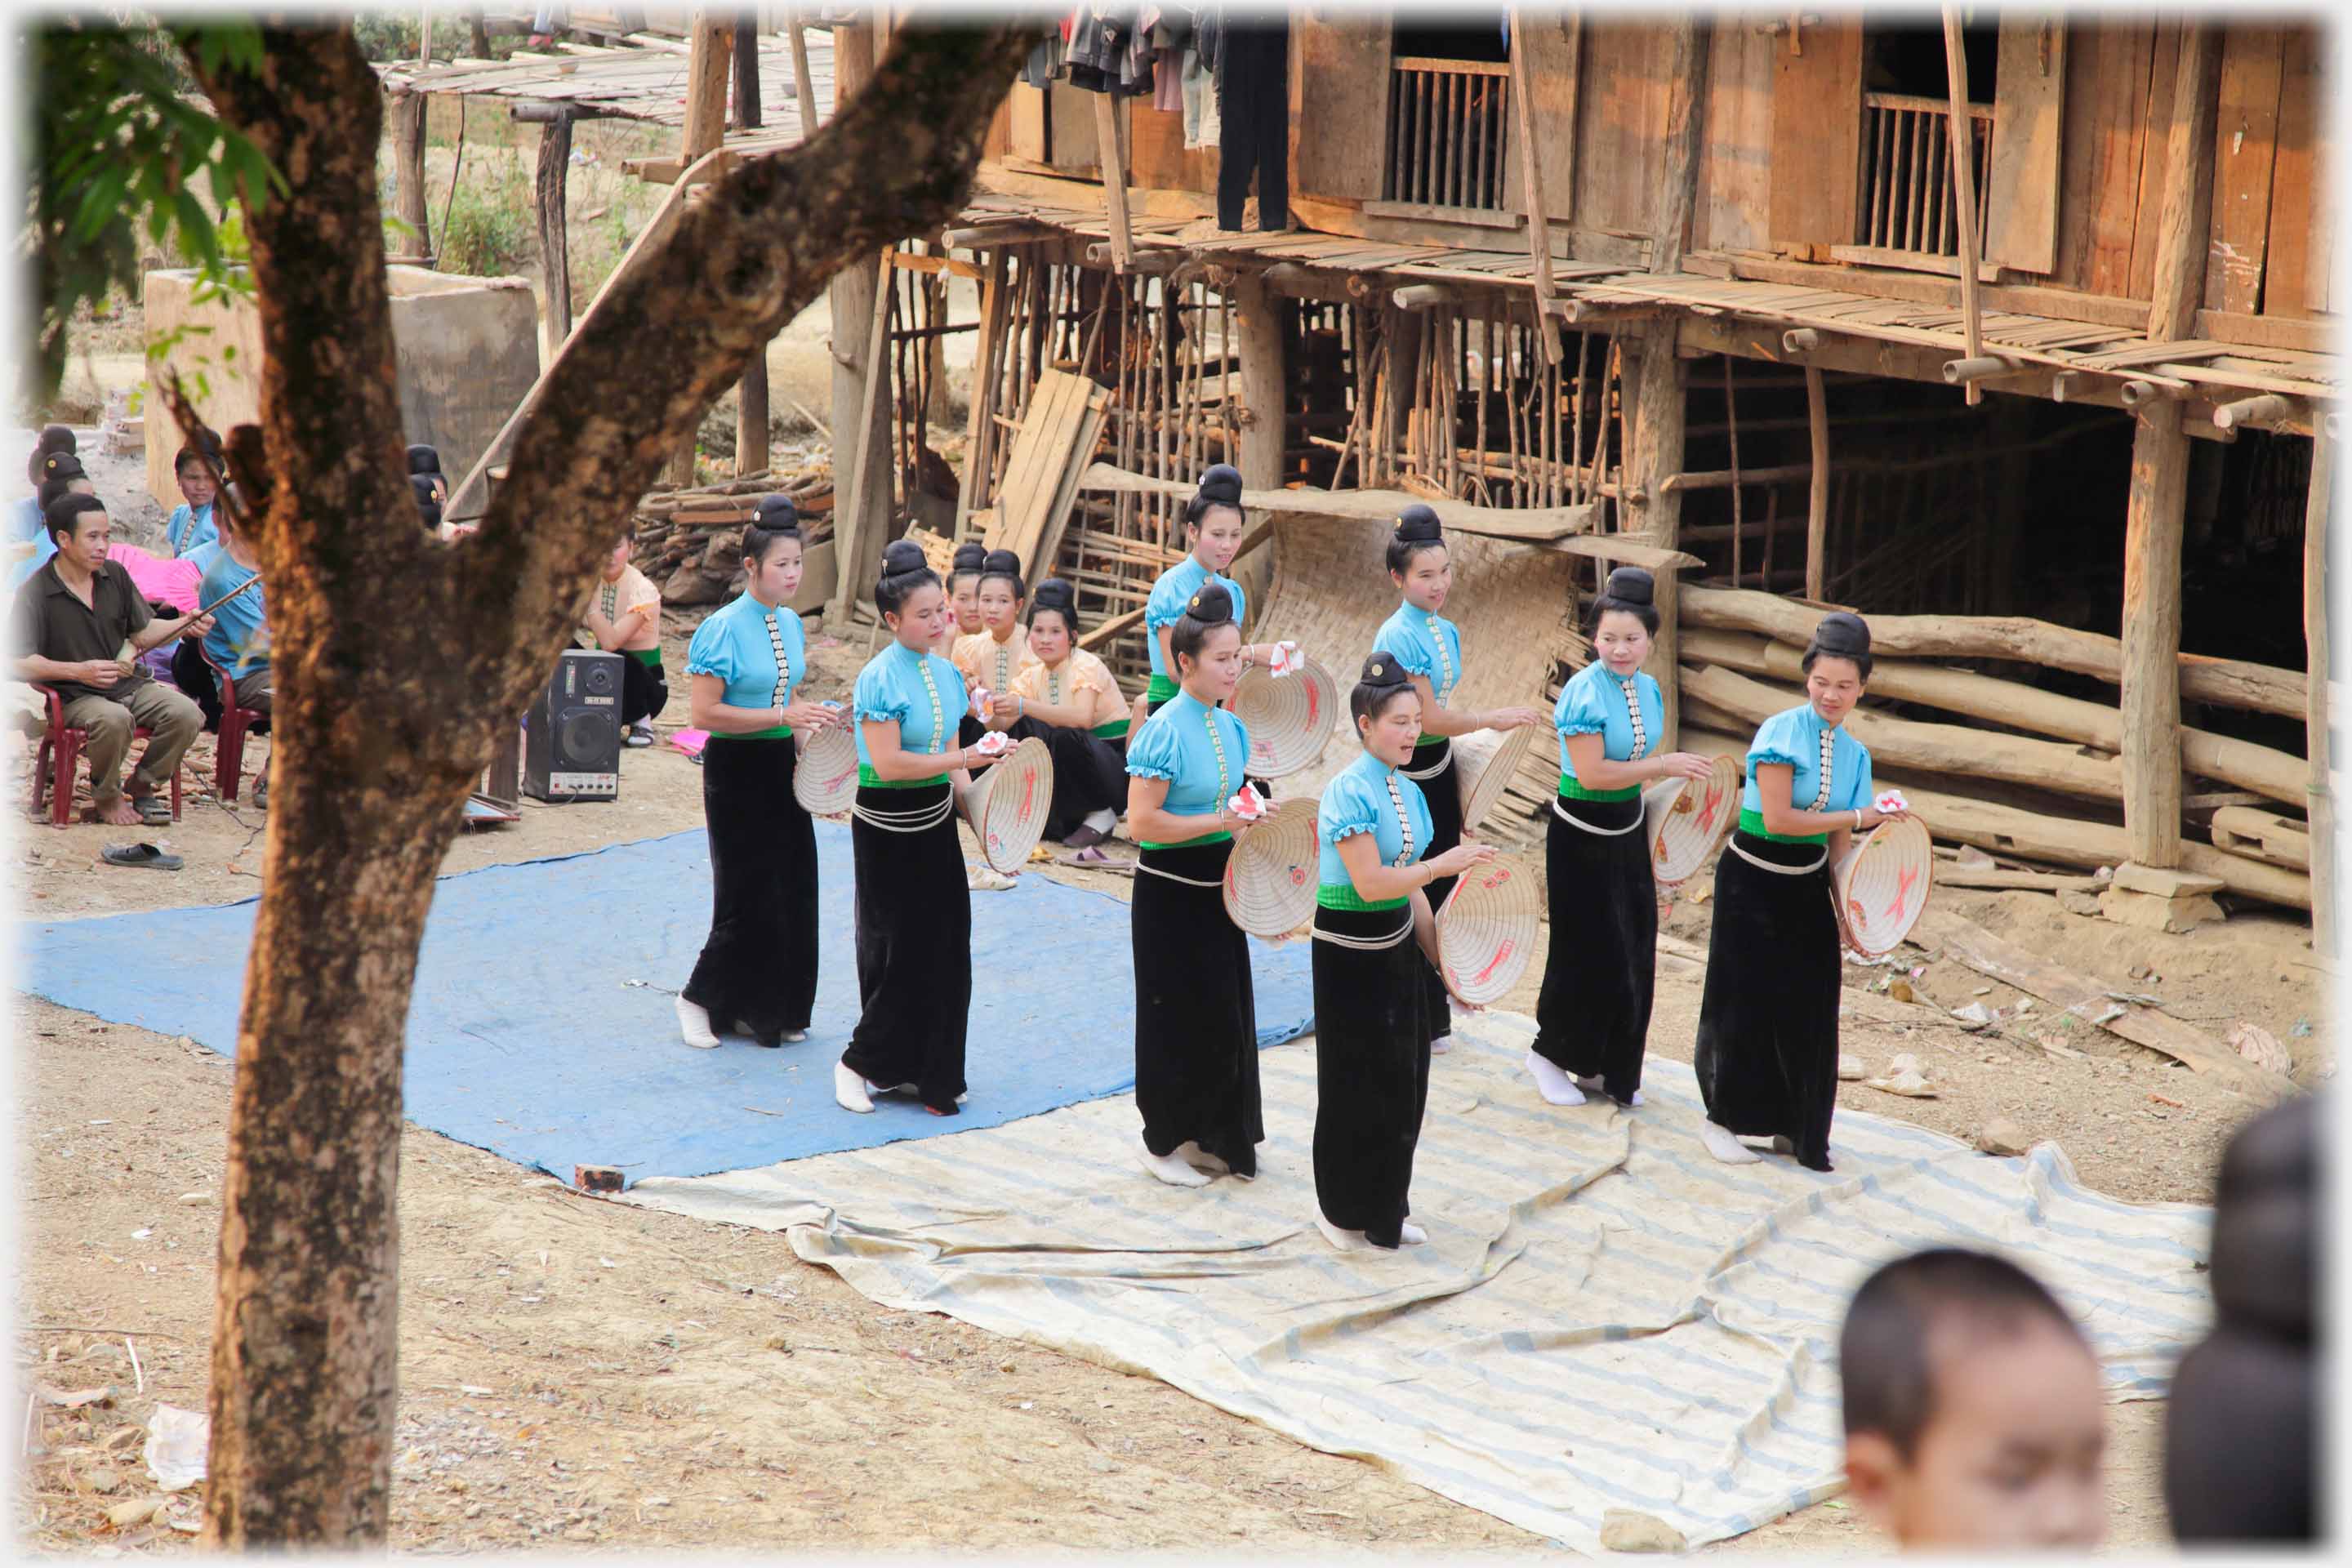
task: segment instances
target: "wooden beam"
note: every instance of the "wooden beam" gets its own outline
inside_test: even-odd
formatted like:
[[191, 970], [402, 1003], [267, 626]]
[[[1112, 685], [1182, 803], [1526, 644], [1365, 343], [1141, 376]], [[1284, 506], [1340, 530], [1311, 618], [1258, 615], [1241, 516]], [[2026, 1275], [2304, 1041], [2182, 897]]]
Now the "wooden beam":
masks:
[[393, 94], [392, 137], [395, 158], [395, 216], [412, 231], [402, 249], [428, 259], [435, 254], [425, 191], [425, 150], [428, 98], [413, 89], [396, 89]]
[[1092, 93], [1105, 200], [1109, 220], [1109, 241], [1114, 272], [1124, 273], [1133, 262], [1134, 246], [1128, 205], [1128, 164], [1123, 133], [1125, 123], [1124, 101], [1109, 92]]
[[1537, 331], [1548, 364], [1558, 364], [1565, 353], [1549, 310], [1555, 297], [1551, 268], [1550, 239], [1541, 167], [1540, 143], [1535, 134], [1531, 91], [1522, 41], [1525, 24], [1523, 9], [1515, 4], [1508, 10], [1512, 45], [1509, 51], [1509, 89], [1517, 133], [1528, 236], [1533, 265], [1533, 289], [1537, 302]]
[[572, 318], [568, 254], [567, 181], [573, 127], [570, 116], [559, 114], [543, 124], [539, 136], [534, 190], [537, 229], [544, 297], [541, 363], [551, 363], [572, 331]]
[[[2181, 864], [2181, 777], [2176, 737], [2180, 724], [2179, 638], [2182, 621], [2182, 559], [2189, 449], [2179, 403], [2159, 399], [2138, 408], [2127, 494], [2120, 678], [2126, 834], [2135, 863], [2168, 869]], [[2175, 83], [2149, 327], [2149, 342], [2179, 341], [2191, 326], [2205, 277], [2218, 99], [2221, 34], [2216, 26], [2194, 18], [2184, 23]]]
[[1808, 363], [1804, 368], [1811, 454], [1805, 558], [1805, 594], [1808, 598], [1819, 600], [1825, 595], [1826, 542], [1831, 480], [1829, 438], [1824, 375], [1820, 368]]
[[[1551, 508], [1489, 508], [1465, 501], [1438, 499], [1426, 500], [1447, 530], [1499, 539], [1552, 544], [1571, 536], [1591, 535], [1597, 509], [1591, 505]], [[1362, 489], [1328, 490], [1313, 488], [1285, 486], [1244, 489], [1240, 503], [1246, 511], [1347, 519], [1388, 523], [1402, 507], [1423, 499], [1402, 490]], [[1193, 494], [1194, 482], [1135, 473], [1098, 461], [1082, 471], [1077, 488], [1084, 491], [1160, 495], [1181, 499]], [[1616, 536], [1593, 536], [1605, 547], [1618, 542]], [[1696, 558], [1682, 556], [1680, 563], [1696, 565]]]
[[[1287, 372], [1283, 319], [1291, 307], [1272, 292], [1262, 277], [1244, 273], [1230, 289], [1240, 367], [1239, 387], [1243, 406], [1237, 466], [1246, 491], [1277, 491], [1287, 479]], [[1255, 560], [1252, 573], [1240, 580], [1250, 606], [1260, 616], [1270, 596], [1272, 552]]]
[[2333, 685], [2328, 605], [2327, 546], [2336, 438], [2324, 432], [2315, 439], [2306, 503], [2304, 573], [2304, 606], [2306, 644], [2306, 723], [2307, 811], [2313, 886], [2314, 948], [2317, 953], [2334, 955], [2337, 918], [2334, 807], [2333, 744], [2329, 695]]
[[[869, 377], [887, 377], [887, 366], [867, 357], [867, 325], [877, 303], [877, 270], [869, 259], [846, 266], [828, 284], [829, 312], [834, 328], [828, 345], [834, 367], [829, 398], [836, 490], [845, 494], [855, 481], [871, 486], [871, 471], [887, 462], [886, 436], [877, 431], [878, 413], [866, 399]], [[870, 20], [836, 26], [833, 31], [835, 115], [872, 77], [875, 65], [875, 32]], [[837, 547], [838, 577], [825, 615], [838, 623], [871, 585], [856, 579], [847, 555]]]
[[893, 272], [891, 248], [884, 249], [877, 266], [866, 351], [860, 416], [855, 427], [861, 431], [860, 456], [845, 484], [845, 501], [835, 512], [835, 557], [839, 576], [827, 618], [843, 619], [850, 605], [864, 597], [877, 576], [886, 544], [893, 484], [884, 402], [891, 374], [885, 356]]
[[[728, 13], [698, 6], [691, 13], [689, 27], [689, 58], [680, 162], [689, 166], [705, 154], [720, 148], [726, 128], [734, 26]], [[695, 479], [695, 441], [690, 437], [672, 458], [663, 475], [671, 484], [691, 485]]]
[[733, 125], [740, 129], [759, 129], [762, 125], [758, 64], [759, 55], [757, 17], [750, 13], [738, 13], [732, 25], [731, 42], [733, 92]]
[[814, 138], [819, 129], [818, 112], [803, 24], [796, 8], [788, 8], [784, 25], [789, 40], [799, 119], [804, 142]]
[[[1946, 49], [1949, 101], [1948, 126], [1951, 172], [1955, 188], [1959, 247], [1959, 279], [1967, 361], [1980, 358], [1982, 346], [1980, 310], [1978, 296], [1980, 247], [1976, 225], [1976, 205], [1973, 173], [1973, 131], [1969, 108], [1967, 68], [1959, 6], [1948, 2], [1942, 6], [1942, 24]], [[1972, 406], [1980, 403], [1982, 393], [1972, 378], [1966, 384], [1966, 403]]]

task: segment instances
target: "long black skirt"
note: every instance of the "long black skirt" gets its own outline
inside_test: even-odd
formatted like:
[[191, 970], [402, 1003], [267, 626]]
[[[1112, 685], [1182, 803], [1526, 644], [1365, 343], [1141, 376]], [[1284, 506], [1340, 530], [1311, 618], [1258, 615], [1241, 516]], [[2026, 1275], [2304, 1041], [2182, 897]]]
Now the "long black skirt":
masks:
[[[1458, 775], [1450, 741], [1444, 739], [1430, 746], [1416, 748], [1409, 766], [1423, 795], [1432, 819], [1433, 832], [1423, 858], [1429, 859], [1460, 845], [1463, 826]], [[1452, 1026], [1451, 999], [1438, 973], [1425, 963], [1422, 964], [1429, 1030], [1433, 1038], [1450, 1035]], [[1425, 890], [1432, 912], [1440, 909], [1459, 879], [1444, 878], [1431, 881]], [[1431, 768], [1435, 770], [1428, 778], [1418, 776]]]
[[1053, 725], [1024, 719], [1014, 723], [1008, 732], [1015, 739], [1038, 738], [1046, 744], [1054, 764], [1054, 790], [1043, 832], [1045, 838], [1059, 841], [1077, 830], [1085, 817], [1097, 810], [1124, 811], [1128, 787], [1123, 741], [1110, 742], [1082, 729]]
[[790, 736], [758, 740], [715, 738], [704, 748], [702, 784], [712, 879], [712, 927], [682, 995], [708, 1011], [714, 1032], [728, 1033], [740, 1026], [763, 1045], [779, 1045], [782, 1035], [809, 1027], [818, 977], [818, 870], [813, 822], [793, 795], [797, 744]]
[[[1736, 1134], [1790, 1138], [1801, 1164], [1828, 1172], [1828, 1140], [1837, 1088], [1838, 1009], [1842, 983], [1839, 937], [1822, 846], [1774, 842], [1741, 832], [1717, 865], [1714, 920], [1693, 1064], [1709, 1119]], [[1797, 874], [1764, 869], [1741, 858], [1739, 850], [1778, 867], [1815, 868]]]
[[[1411, 910], [1338, 910], [1318, 908], [1312, 952], [1318, 1087], [1313, 1159], [1316, 1191], [1322, 1214], [1335, 1227], [1363, 1231], [1368, 1240], [1385, 1248], [1400, 1246], [1414, 1156], [1425, 1110], [1431, 1062], [1424, 978], [1432, 969], [1411, 933]], [[1398, 932], [1401, 923], [1404, 933], [1392, 946], [1366, 952], [1325, 938], [1379, 941]]]
[[1169, 1155], [1187, 1141], [1223, 1159], [1237, 1175], [1255, 1175], [1257, 1145], [1264, 1138], [1256, 1026], [1247, 939], [1225, 913], [1220, 888], [1232, 841], [1142, 851], [1130, 910], [1136, 994], [1136, 1095], [1146, 1145], [1156, 1157]]
[[[1623, 801], [1563, 800], [1549, 814], [1546, 856], [1550, 904], [1546, 971], [1538, 999], [1536, 1052], [1571, 1076], [1600, 1079], [1612, 1100], [1626, 1104], [1640, 1086], [1654, 989], [1657, 896], [1642, 822], [1643, 804], [1638, 795]], [[1589, 831], [1561, 818], [1561, 809], [1598, 829], [1625, 829], [1613, 835]]]
[[962, 848], [952, 807], [919, 832], [896, 831], [869, 820], [869, 815], [901, 823], [939, 812], [954, 786], [945, 783], [916, 788], [859, 787], [851, 826], [856, 872], [855, 941], [862, 1012], [843, 1062], [870, 1082], [887, 1089], [912, 1083], [925, 1106], [942, 1115], [958, 1114], [957, 1097], [965, 1091], [965, 1045], [971, 986], [970, 901]]

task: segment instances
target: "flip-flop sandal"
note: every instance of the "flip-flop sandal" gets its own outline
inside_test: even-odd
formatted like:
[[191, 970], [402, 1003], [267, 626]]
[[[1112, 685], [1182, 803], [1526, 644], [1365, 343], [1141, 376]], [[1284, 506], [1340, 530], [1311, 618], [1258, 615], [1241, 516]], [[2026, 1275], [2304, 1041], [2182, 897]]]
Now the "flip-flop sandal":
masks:
[[1070, 859], [1070, 863], [1091, 866], [1108, 864], [1111, 858], [1108, 856], [1097, 846], [1089, 845], [1078, 850]]
[[173, 820], [168, 802], [157, 795], [131, 797], [131, 805], [145, 826], [169, 826]]
[[102, 848], [102, 859], [110, 864], [130, 868], [176, 871], [184, 867], [182, 857], [166, 852], [151, 842], [108, 845]]

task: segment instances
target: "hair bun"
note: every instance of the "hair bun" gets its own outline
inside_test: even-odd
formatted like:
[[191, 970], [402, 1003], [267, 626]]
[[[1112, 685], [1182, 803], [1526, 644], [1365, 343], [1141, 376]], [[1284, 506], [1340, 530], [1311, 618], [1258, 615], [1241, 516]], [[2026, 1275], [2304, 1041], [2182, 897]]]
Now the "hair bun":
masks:
[[78, 449], [77, 437], [69, 426], [53, 424], [43, 428], [37, 441], [37, 449], [43, 454], [57, 453], [74, 454]]
[[799, 522], [797, 509], [792, 498], [778, 492], [761, 496], [754, 506], [751, 525], [768, 531], [791, 531], [797, 532]]
[[1228, 464], [1216, 464], [1206, 470], [1200, 480], [1196, 493], [1196, 500], [1228, 505], [1239, 506], [1243, 491], [1243, 479], [1237, 468]]
[[67, 480], [89, 478], [87, 472], [72, 450], [53, 451], [43, 458], [42, 470], [44, 481], [63, 479]]
[[968, 540], [955, 547], [951, 559], [951, 570], [958, 573], [978, 572], [983, 569], [988, 554], [985, 545], [976, 540]]
[[887, 578], [928, 570], [928, 563], [920, 545], [914, 541], [900, 539], [889, 542], [884, 549], [882, 562], [882, 576]]
[[1378, 689], [1410, 685], [1410, 676], [1396, 657], [1388, 650], [1376, 648], [1365, 660], [1360, 669], [1359, 684]]
[[1017, 581], [1020, 575], [1021, 564], [1019, 556], [1012, 551], [1001, 549], [986, 552], [982, 563], [982, 569], [984, 574], [1013, 577]]
[[1038, 584], [1031, 598], [1034, 608], [1057, 610], [1067, 614], [1075, 611], [1076, 597], [1074, 584], [1059, 577], [1050, 577]]
[[1648, 570], [1631, 566], [1622, 566], [1611, 571], [1603, 589], [1603, 597], [1634, 605], [1651, 605], [1654, 596], [1654, 582], [1653, 574]]
[[1190, 597], [1185, 613], [1188, 616], [1205, 625], [1214, 625], [1231, 621], [1234, 614], [1233, 601], [1227, 590], [1218, 584], [1212, 582], [1204, 584]]
[[437, 450], [430, 445], [415, 444], [406, 447], [406, 459], [408, 470], [411, 474], [438, 474], [442, 472], [441, 462]]
[[1871, 636], [1866, 624], [1860, 616], [1847, 612], [1832, 612], [1822, 618], [1812, 633], [1811, 647], [1819, 653], [1833, 657], [1851, 658], [1869, 655], [1871, 648]]
[[1395, 538], [1407, 543], [1433, 543], [1443, 540], [1443, 525], [1433, 509], [1424, 504], [1415, 503], [1405, 508], [1396, 518], [1393, 528]]

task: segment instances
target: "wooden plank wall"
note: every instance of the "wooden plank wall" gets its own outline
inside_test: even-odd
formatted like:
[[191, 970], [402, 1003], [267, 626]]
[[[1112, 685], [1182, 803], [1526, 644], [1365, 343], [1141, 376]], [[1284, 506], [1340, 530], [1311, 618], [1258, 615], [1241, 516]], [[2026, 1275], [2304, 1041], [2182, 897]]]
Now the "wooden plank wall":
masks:
[[2051, 284], [2095, 294], [2147, 300], [2152, 291], [2156, 229], [2166, 152], [2164, 120], [2168, 116], [2179, 22], [2076, 19], [2069, 27], [2064, 126], [2062, 132], [2062, 189], [2058, 253]]
[[1648, 235], [1655, 191], [1662, 175], [1665, 109], [1664, 76], [1671, 33], [1663, 26], [1588, 16], [1582, 27], [1582, 64], [1574, 163], [1576, 189], [1567, 210], [1580, 226]]
[[1767, 216], [1769, 212], [1774, 50], [1786, 47], [1785, 41], [1757, 30], [1766, 18], [1762, 12], [1718, 13], [1711, 54], [1710, 77], [1692, 239], [1693, 248], [1767, 249]]
[[1393, 26], [1389, 15], [1349, 10], [1330, 5], [1297, 4], [1290, 7], [1290, 184], [1298, 194], [1331, 200], [1359, 202], [1381, 199]]
[[2282, 81], [2262, 314], [2306, 317], [2329, 310], [2328, 276], [2332, 269], [2332, 205], [2328, 199], [2331, 170], [2321, 155], [2328, 104], [2319, 77], [2321, 41], [2306, 29], [2290, 29]]
[[1771, 160], [1776, 168], [1805, 171], [1802, 178], [1784, 177], [1769, 184], [1769, 229], [1773, 247], [1826, 261], [1829, 247], [1853, 242], [1860, 156], [1863, 35], [1859, 17], [1825, 16], [1818, 25], [1803, 27], [1801, 54], [1792, 52], [1784, 37], [1773, 51], [1774, 73]]
[[2282, 26], [2249, 24], [2229, 27], [2225, 35], [2216, 137], [2213, 200], [2203, 306], [2210, 310], [2252, 314], [2260, 304], [2273, 203], [2273, 184], [2287, 29]]

